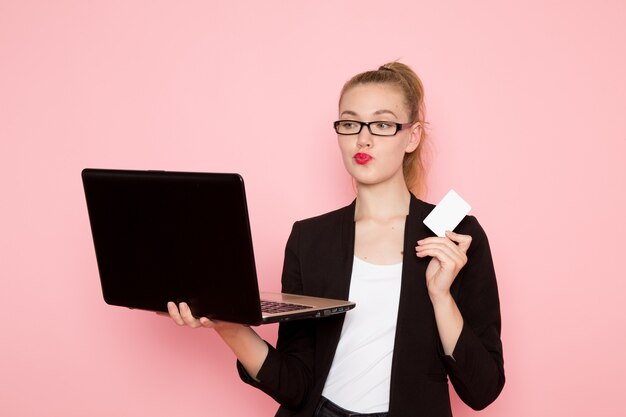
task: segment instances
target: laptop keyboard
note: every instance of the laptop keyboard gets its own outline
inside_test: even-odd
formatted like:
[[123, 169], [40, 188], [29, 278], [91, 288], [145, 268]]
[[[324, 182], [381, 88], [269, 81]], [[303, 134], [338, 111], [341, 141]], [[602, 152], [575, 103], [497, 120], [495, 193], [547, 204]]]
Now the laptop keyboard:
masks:
[[310, 309], [313, 307], [303, 305], [288, 303], [278, 302], [265, 300], [261, 300], [261, 308], [262, 312], [267, 313], [281, 313], [288, 312], [296, 310]]

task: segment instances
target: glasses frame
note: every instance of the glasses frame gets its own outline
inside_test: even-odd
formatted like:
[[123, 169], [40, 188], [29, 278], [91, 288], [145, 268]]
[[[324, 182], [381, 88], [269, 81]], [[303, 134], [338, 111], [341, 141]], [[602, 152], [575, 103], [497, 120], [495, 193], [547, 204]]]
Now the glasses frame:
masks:
[[[368, 130], [371, 135], [384, 137], [389, 136], [395, 136], [398, 132], [411, 126], [416, 122], [400, 123], [389, 121], [383, 121], [385, 120], [366, 122], [349, 119], [342, 119], [334, 122], [333, 125], [335, 130], [337, 134], [346, 136], [351, 135], [357, 135], [361, 133], [363, 126], [367, 126]], [[393, 134], [379, 134], [373, 132], [370, 125], [377, 123], [384, 123], [394, 125], [396, 129]], [[342, 133], [338, 131], [339, 124], [343, 122], [350, 122], [355, 123], [360, 125], [358, 131], [351, 133]]]

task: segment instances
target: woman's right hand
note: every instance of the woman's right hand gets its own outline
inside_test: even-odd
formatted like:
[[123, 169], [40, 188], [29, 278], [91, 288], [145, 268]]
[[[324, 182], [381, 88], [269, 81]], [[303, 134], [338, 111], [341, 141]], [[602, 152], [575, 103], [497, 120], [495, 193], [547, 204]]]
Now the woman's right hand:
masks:
[[205, 328], [212, 328], [219, 331], [231, 326], [244, 326], [240, 324], [220, 321], [215, 320], [211, 320], [206, 317], [201, 317], [197, 318], [193, 315], [191, 310], [187, 303], [181, 302], [178, 306], [173, 302], [169, 301], [167, 304], [168, 312], [171, 319], [180, 326], [186, 325], [192, 328], [204, 327]]

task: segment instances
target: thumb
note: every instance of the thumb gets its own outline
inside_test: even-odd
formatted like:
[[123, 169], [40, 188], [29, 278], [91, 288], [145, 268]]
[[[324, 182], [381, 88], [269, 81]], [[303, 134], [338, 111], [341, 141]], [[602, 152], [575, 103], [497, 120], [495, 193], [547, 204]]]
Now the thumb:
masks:
[[458, 244], [458, 246], [463, 252], [467, 252], [470, 246], [472, 241], [472, 237], [469, 235], [458, 234], [451, 231], [446, 231], [446, 237], [447, 237], [453, 241]]

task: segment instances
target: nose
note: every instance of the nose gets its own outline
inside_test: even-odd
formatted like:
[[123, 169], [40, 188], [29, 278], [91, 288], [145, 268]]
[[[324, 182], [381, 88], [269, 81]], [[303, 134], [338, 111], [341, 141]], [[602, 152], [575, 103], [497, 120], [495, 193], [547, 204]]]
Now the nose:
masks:
[[357, 136], [357, 141], [356, 143], [358, 148], [368, 148], [372, 146], [372, 136], [369, 130], [366, 126], [363, 126], [362, 130], [361, 131]]

